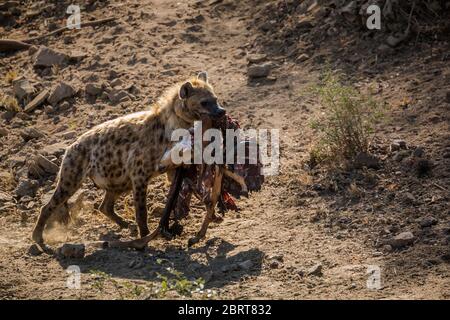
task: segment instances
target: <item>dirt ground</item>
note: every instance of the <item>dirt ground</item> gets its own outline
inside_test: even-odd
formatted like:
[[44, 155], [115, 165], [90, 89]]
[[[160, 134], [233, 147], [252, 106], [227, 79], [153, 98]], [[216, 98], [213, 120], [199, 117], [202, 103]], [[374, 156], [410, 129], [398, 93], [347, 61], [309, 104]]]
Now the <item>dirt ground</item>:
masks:
[[[264, 11], [290, 13], [266, 8], [267, 1], [220, 1], [127, 0], [123, 1], [89, 1], [81, 13], [82, 21], [113, 16], [118, 20], [114, 23], [70, 31], [41, 42], [48, 47], [62, 52], [86, 55], [78, 61], [60, 69], [35, 70], [28, 50], [0, 56], [0, 75], [14, 69], [38, 87], [45, 88], [64, 80], [79, 91], [73, 98], [52, 108], [41, 106], [32, 112], [13, 115], [1, 108], [0, 164], [0, 299], [134, 299], [183, 298], [184, 291], [173, 288], [162, 290], [166, 276], [190, 284], [193, 279], [204, 278], [204, 289], [189, 296], [197, 299], [450, 299], [450, 193], [450, 73], [449, 38], [423, 39], [403, 44], [394, 49], [381, 48], [369, 38], [355, 43], [352, 31], [323, 39], [305, 38], [293, 42], [288, 19], [281, 16], [269, 21], [270, 29], [264, 26]], [[212, 84], [228, 112], [246, 128], [280, 129], [280, 174], [267, 178], [262, 191], [237, 201], [241, 211], [227, 213], [223, 222], [211, 226], [204, 241], [188, 249], [186, 240], [199, 228], [204, 212], [198, 204], [185, 221], [183, 235], [171, 241], [156, 239], [144, 252], [88, 247], [84, 259], [70, 259], [30, 252], [30, 234], [40, 208], [54, 188], [55, 174], [36, 180], [39, 185], [34, 195], [18, 197], [16, 191], [28, 162], [36, 152], [43, 152], [58, 165], [65, 147], [88, 129], [108, 119], [148, 108], [167, 87], [194, 75], [201, 70], [207, 70]], [[309, 150], [317, 138], [309, 123], [324, 110], [310, 88], [317, 83], [325, 66], [342, 70], [348, 82], [359, 88], [376, 85], [376, 98], [388, 105], [388, 116], [377, 128], [372, 148], [381, 161], [381, 168], [331, 172], [308, 166]], [[47, 236], [53, 246], [110, 239], [129, 239], [135, 236], [130, 230], [122, 230], [96, 211], [103, 193], [87, 181], [83, 186], [83, 202], [74, 212], [74, 221], [69, 227], [50, 230]], [[49, 31], [44, 19], [62, 25], [66, 1], [59, 1], [53, 12], [62, 12], [54, 17], [44, 11], [15, 27], [0, 27], [1, 37], [18, 39]], [[112, 103], [106, 96], [92, 97], [84, 93], [86, 83], [112, 83], [117, 78], [130, 94], [126, 102]], [[150, 229], [155, 227], [169, 186], [162, 176], [150, 184], [148, 201]], [[389, 148], [394, 139], [403, 139], [411, 152], [421, 148], [430, 167], [425, 174], [418, 174], [414, 158], [409, 155], [400, 160]], [[247, 72], [250, 57], [272, 63], [271, 76], [263, 80], [249, 80]], [[81, 269], [81, 289], [70, 289], [66, 284], [69, 275], [65, 269], [75, 264]], [[413, 232], [413, 242], [401, 248], [394, 248], [386, 243], [401, 232]], [[126, 218], [133, 219], [132, 197], [128, 195], [119, 201], [117, 211]], [[380, 287], [366, 285], [373, 277], [367, 270], [380, 270]], [[36, 128], [40, 134], [32, 138], [23, 138], [25, 128]], [[11, 93], [11, 85], [1, 81], [0, 91]], [[296, 1], [273, 1], [289, 5]]]

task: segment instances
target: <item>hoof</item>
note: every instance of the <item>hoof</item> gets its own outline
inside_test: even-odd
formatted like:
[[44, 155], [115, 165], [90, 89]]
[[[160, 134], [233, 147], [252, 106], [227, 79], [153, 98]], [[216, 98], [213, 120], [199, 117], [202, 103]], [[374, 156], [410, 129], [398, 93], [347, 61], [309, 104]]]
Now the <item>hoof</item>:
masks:
[[182, 234], [183, 230], [183, 226], [177, 222], [175, 222], [169, 229], [170, 233], [174, 236], [180, 236]]
[[174, 236], [171, 231], [165, 228], [161, 228], [160, 230], [160, 234], [167, 240], [171, 240], [175, 237]]
[[199, 239], [194, 237], [195, 238], [190, 238], [188, 241], [188, 247], [191, 247], [195, 244], [199, 242]]

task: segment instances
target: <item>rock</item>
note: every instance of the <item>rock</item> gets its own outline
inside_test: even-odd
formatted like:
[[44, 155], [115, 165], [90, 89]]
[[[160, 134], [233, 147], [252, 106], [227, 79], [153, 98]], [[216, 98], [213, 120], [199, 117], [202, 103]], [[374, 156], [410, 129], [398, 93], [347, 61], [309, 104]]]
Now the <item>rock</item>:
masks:
[[413, 194], [409, 192], [405, 192], [403, 196], [403, 203], [408, 204], [414, 204], [416, 201], [416, 199]]
[[422, 218], [419, 224], [420, 224], [421, 228], [424, 228], [432, 226], [437, 224], [438, 222], [438, 220], [432, 216], [425, 216], [427, 217]]
[[392, 246], [388, 244], [383, 246], [383, 251], [388, 252], [392, 252], [393, 250]]
[[40, 154], [37, 154], [30, 163], [28, 170], [30, 176], [37, 178], [39, 178], [45, 175], [46, 174], [56, 175], [59, 171], [59, 167], [54, 163], [45, 157]]
[[111, 87], [117, 87], [122, 85], [123, 83], [121, 79], [119, 78], [117, 78], [110, 82]]
[[80, 259], [84, 257], [85, 253], [85, 245], [83, 244], [64, 244], [63, 246], [58, 249], [58, 254], [66, 258], [73, 258]]
[[128, 92], [124, 91], [126, 90], [121, 90], [117, 92], [114, 90], [112, 90], [108, 95], [109, 100], [113, 103], [117, 103], [126, 101], [129, 97]]
[[297, 63], [303, 62], [309, 59], [311, 57], [307, 54], [303, 53], [299, 55], [296, 60]]
[[279, 255], [274, 255], [269, 257], [269, 260], [275, 260], [281, 262], [283, 262], [284, 258], [285, 257], [281, 254], [277, 254]]
[[414, 243], [415, 237], [412, 232], [402, 232], [393, 238], [389, 240], [389, 244], [394, 248], [399, 248], [404, 247], [410, 245]]
[[57, 108], [58, 108], [59, 112], [60, 111], [68, 110], [71, 106], [71, 105], [68, 101], [64, 101], [60, 103]]
[[24, 110], [26, 112], [30, 112], [37, 108], [38, 107], [46, 100], [49, 95], [49, 91], [48, 89], [44, 89], [41, 93], [36, 96], [32, 101], [27, 104]]
[[238, 263], [238, 265], [241, 269], [246, 271], [250, 270], [253, 266], [253, 264], [252, 260], [248, 260]]
[[15, 190], [15, 194], [20, 198], [20, 197], [27, 196], [34, 197], [38, 188], [39, 188], [39, 184], [36, 180], [26, 179], [22, 179]]
[[67, 145], [63, 143], [55, 143], [55, 144], [44, 147], [40, 152], [41, 154], [46, 155], [53, 155], [57, 157], [61, 156], [65, 151], [67, 147]]
[[21, 137], [26, 141], [30, 141], [29, 140], [41, 138], [45, 136], [46, 135], [37, 129], [32, 127], [29, 127], [24, 129], [20, 132]]
[[34, 67], [51, 67], [55, 65], [61, 66], [67, 62], [69, 57], [65, 54], [56, 51], [44, 46], [41, 46], [38, 50], [34, 58], [34, 64], [33, 62]]
[[35, 88], [30, 84], [28, 80], [23, 78], [21, 78], [13, 80], [13, 90], [14, 94], [17, 98], [20, 101], [31, 98], [31, 97], [35, 92]]
[[88, 83], [87, 85], [86, 83], [85, 92], [88, 94], [94, 96], [100, 95], [102, 92], [103, 91], [102, 86], [96, 83]]
[[407, 158], [411, 155], [411, 150], [400, 150], [394, 155], [393, 160], [398, 161], [396, 162], [400, 162], [404, 159]]
[[390, 146], [390, 148], [391, 152], [396, 151], [403, 149], [406, 149], [407, 146], [405, 141], [403, 140], [395, 139], [397, 140], [393, 140]]
[[47, 100], [50, 104], [54, 106], [59, 102], [74, 95], [75, 95], [76, 91], [72, 86], [64, 82], [62, 82], [53, 87], [50, 94], [50, 95]]
[[5, 128], [1, 128], [0, 126], [0, 137], [3, 137], [8, 135], [9, 133], [9, 131]]
[[307, 275], [309, 276], [313, 275], [314, 276], [322, 276], [322, 268], [323, 268], [322, 264], [318, 263], [307, 270]]
[[253, 63], [255, 64], [263, 62], [267, 57], [267, 55], [263, 54], [249, 54], [247, 57], [247, 59], [249, 64]]
[[266, 64], [256, 65], [252, 65], [248, 67], [248, 71], [247, 73], [249, 78], [261, 78], [266, 77], [269, 75], [272, 68], [272, 65], [269, 63], [264, 63]]
[[69, 140], [75, 138], [77, 136], [77, 132], [73, 130], [72, 131], [68, 131], [61, 134], [63, 135], [61, 135], [64, 139]]
[[272, 261], [269, 265], [270, 268], [273, 269], [278, 269], [280, 265], [281, 264], [277, 261]]
[[380, 163], [378, 158], [374, 156], [367, 153], [361, 152], [355, 157], [354, 162], [354, 167], [358, 169], [365, 167], [369, 168], [378, 169], [380, 168]]

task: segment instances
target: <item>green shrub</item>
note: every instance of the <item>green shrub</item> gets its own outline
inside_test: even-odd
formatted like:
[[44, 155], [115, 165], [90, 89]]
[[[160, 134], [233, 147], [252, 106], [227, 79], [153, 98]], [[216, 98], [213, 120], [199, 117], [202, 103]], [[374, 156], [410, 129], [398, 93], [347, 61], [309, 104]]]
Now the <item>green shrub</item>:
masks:
[[352, 159], [360, 152], [368, 152], [370, 140], [374, 132], [374, 126], [376, 122], [382, 115], [380, 104], [375, 101], [371, 93], [362, 93], [355, 89], [354, 87], [342, 84], [338, 75], [327, 72], [318, 86], [313, 89], [318, 96], [321, 104], [325, 108], [325, 112], [312, 122], [312, 128], [316, 130], [318, 134], [318, 139], [310, 152], [310, 161], [313, 166], [322, 162], [328, 162], [339, 164]]

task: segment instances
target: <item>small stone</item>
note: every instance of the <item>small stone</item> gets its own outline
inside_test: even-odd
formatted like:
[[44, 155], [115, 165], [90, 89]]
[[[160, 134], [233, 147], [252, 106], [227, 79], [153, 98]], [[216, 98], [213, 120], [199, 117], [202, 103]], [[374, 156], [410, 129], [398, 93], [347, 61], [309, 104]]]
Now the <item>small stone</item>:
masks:
[[318, 276], [322, 276], [322, 268], [323, 268], [322, 264], [318, 263], [307, 270], [307, 275], [312, 276], [310, 275]]
[[0, 128], [0, 137], [3, 137], [8, 135], [9, 133], [9, 131], [5, 128]]
[[40, 152], [41, 154], [46, 155], [53, 155], [57, 157], [61, 156], [65, 151], [67, 147], [67, 145], [63, 143], [57, 143], [50, 145], [43, 148], [42, 149]]
[[64, 244], [63, 246], [58, 249], [58, 254], [66, 258], [73, 258], [80, 259], [84, 257], [85, 253], [85, 245], [83, 244]]
[[383, 247], [383, 251], [388, 252], [392, 252], [393, 250], [392, 246], [390, 245], [384, 245]]
[[15, 188], [15, 193], [19, 198], [25, 196], [27, 196], [34, 197], [38, 188], [39, 188], [39, 183], [35, 180], [28, 179], [24, 179], [19, 182], [19, 183], [16, 189]]
[[406, 204], [414, 204], [416, 201], [416, 199], [413, 194], [409, 192], [405, 192], [403, 196], [403, 202]]
[[299, 55], [296, 60], [297, 63], [303, 62], [309, 59], [311, 57], [308, 54], [304, 53], [303, 53]]
[[30, 99], [31, 97], [35, 92], [35, 88], [32, 86], [28, 80], [23, 78], [21, 78], [13, 80], [13, 91], [18, 100], [21, 101], [25, 99]]
[[50, 95], [47, 100], [50, 104], [54, 106], [59, 102], [67, 98], [69, 98], [75, 95], [76, 91], [72, 86], [64, 82], [61, 82], [52, 88]]
[[438, 220], [432, 216], [428, 216], [423, 218], [422, 218], [419, 224], [420, 224], [421, 228], [424, 228], [432, 226], [437, 224], [438, 222]]
[[369, 168], [378, 169], [380, 168], [380, 163], [378, 158], [374, 156], [367, 153], [361, 152], [355, 157], [354, 162], [355, 169], [356, 168], [361, 168], [365, 167]]
[[390, 240], [389, 243], [393, 248], [399, 248], [404, 247], [410, 245], [414, 243], [415, 237], [412, 232], [402, 232]]
[[390, 146], [391, 153], [393, 151], [397, 151], [402, 149], [406, 149], [407, 146], [405, 141], [404, 140], [396, 139], [397, 140], [393, 140]]
[[247, 59], [249, 63], [253, 63], [255, 64], [263, 62], [267, 57], [267, 55], [263, 54], [249, 54], [247, 57]]
[[280, 265], [281, 264], [277, 261], [272, 261], [269, 265], [270, 268], [273, 269], [278, 269]]
[[24, 109], [25, 112], [30, 112], [34, 110], [34, 109], [38, 107], [46, 100], [49, 95], [49, 90], [45, 89], [39, 94], [29, 103], [28, 103]]
[[117, 87], [122, 85], [123, 83], [121, 79], [119, 78], [114, 79], [113, 81], [111, 81], [110, 85], [113, 87]]
[[68, 56], [65, 54], [56, 51], [44, 46], [41, 46], [38, 50], [35, 56], [34, 61], [34, 67], [51, 67], [54, 65], [62, 65], [66, 62], [68, 61]]
[[400, 150], [394, 155], [393, 160], [399, 162], [400, 162], [404, 159], [409, 157], [411, 155], [411, 151], [409, 150]]
[[250, 270], [253, 266], [253, 264], [252, 260], [246, 260], [246, 261], [238, 263], [238, 265], [241, 269], [246, 271]]
[[20, 132], [21, 137], [26, 141], [32, 140], [33, 139], [37, 139], [41, 138], [45, 136], [46, 135], [37, 129], [32, 127], [27, 127], [29, 128], [26, 128]]
[[283, 262], [284, 258], [285, 257], [281, 254], [277, 254], [279, 255], [274, 255], [269, 257], [270, 260], [277, 260], [275, 261]]
[[86, 83], [85, 92], [88, 94], [94, 96], [100, 95], [102, 92], [103, 91], [102, 86], [96, 83], [88, 83], [87, 85]]
[[248, 71], [248, 77], [251, 78], [261, 78], [266, 77], [269, 75], [272, 68], [272, 65], [269, 63], [264, 63], [266, 64], [257, 65], [253, 65], [249, 66]]
[[69, 140], [75, 138], [77, 136], [77, 132], [73, 130], [72, 131], [68, 131], [63, 133], [62, 136], [64, 139]]

